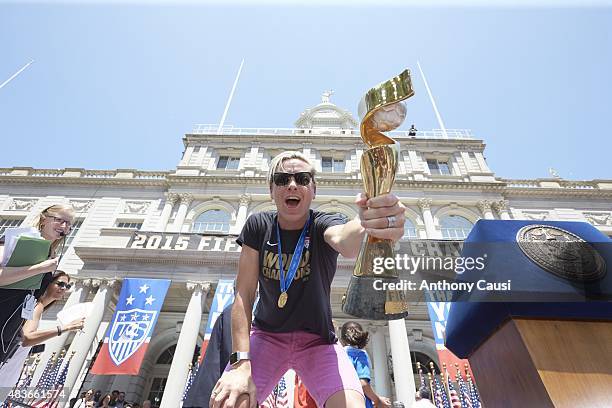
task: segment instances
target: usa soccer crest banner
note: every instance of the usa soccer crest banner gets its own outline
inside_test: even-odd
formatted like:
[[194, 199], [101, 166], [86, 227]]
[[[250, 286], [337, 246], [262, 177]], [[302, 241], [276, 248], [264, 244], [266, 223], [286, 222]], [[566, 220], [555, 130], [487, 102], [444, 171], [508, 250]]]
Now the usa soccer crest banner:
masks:
[[138, 374], [141, 364], [147, 349], [165, 297], [170, 284], [170, 280], [160, 279], [143, 279], [125, 278], [123, 283], [116, 309], [104, 339], [104, 342], [90, 373], [101, 375], [110, 375], [119, 374], [134, 375]]

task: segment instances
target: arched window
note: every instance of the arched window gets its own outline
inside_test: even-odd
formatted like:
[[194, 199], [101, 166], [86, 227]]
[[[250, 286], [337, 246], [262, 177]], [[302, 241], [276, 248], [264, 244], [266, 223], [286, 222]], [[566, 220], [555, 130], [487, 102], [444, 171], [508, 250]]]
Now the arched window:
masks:
[[198, 233], [203, 232], [217, 232], [228, 233], [230, 228], [230, 214], [223, 210], [219, 209], [214, 209], [212, 210], [207, 210], [198, 216], [193, 223], [192, 232]]
[[404, 226], [404, 234], [402, 237], [403, 240], [414, 239], [418, 238], [417, 237], [417, 232], [416, 228], [414, 224], [410, 219], [406, 218]]
[[173, 345], [169, 347], [158, 357], [156, 364], [171, 364], [175, 353], [176, 347], [176, 345]]
[[430, 363], [433, 362], [436, 373], [440, 372], [439, 368], [436, 362], [429, 357], [425, 354], [420, 352], [411, 352], [412, 368], [414, 374], [419, 374], [416, 362], [420, 363], [423, 372], [427, 379], [427, 375], [430, 371]]
[[442, 235], [444, 239], [464, 239], [467, 237], [473, 226], [473, 225], [470, 221], [463, 217], [458, 215], [448, 215], [443, 217], [440, 221]]

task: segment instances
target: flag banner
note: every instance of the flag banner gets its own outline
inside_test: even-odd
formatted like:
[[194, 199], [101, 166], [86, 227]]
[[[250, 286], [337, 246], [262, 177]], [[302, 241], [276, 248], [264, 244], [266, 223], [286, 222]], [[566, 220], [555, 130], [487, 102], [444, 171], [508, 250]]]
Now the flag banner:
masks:
[[199, 362], [203, 361], [208, 343], [211, 337], [214, 325], [217, 319], [226, 307], [234, 302], [234, 279], [220, 279], [217, 284], [212, 303], [207, 323], [204, 333], [204, 339], [201, 348], [201, 352]]
[[112, 375], [117, 374], [134, 375], [138, 374], [168, 289], [170, 284], [170, 280], [162, 279], [150, 279], [126, 278], [123, 282], [116, 309], [104, 339], [103, 345], [91, 370], [91, 374], [104, 375]]
[[432, 324], [435, 343], [439, 360], [441, 367], [444, 363], [449, 367], [453, 367], [457, 364], [462, 367], [469, 361], [459, 358], [445, 347], [446, 330], [446, 326], [451, 305], [451, 302], [427, 302], [428, 312]]

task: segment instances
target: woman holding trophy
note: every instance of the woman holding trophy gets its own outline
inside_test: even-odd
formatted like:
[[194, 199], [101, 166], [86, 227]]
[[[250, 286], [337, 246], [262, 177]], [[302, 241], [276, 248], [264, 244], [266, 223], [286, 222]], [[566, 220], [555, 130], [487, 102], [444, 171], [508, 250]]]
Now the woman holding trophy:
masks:
[[[365, 401], [361, 383], [353, 366], [342, 346], [338, 344], [331, 318], [330, 292], [339, 253], [346, 258], [358, 258], [353, 277], [361, 278], [371, 267], [371, 250], [392, 256], [392, 243], [400, 239], [404, 234], [405, 208], [390, 191], [394, 179], [399, 151], [397, 143], [381, 133], [398, 127], [405, 118], [405, 107], [401, 101], [413, 95], [409, 71], [405, 70], [402, 74], [369, 90], [360, 104], [361, 135], [368, 148], [361, 157], [361, 168], [366, 194], [360, 194], [355, 203], [359, 209], [359, 216], [347, 223], [342, 216], [311, 210], [310, 206], [316, 194], [315, 170], [307, 157], [299, 152], [282, 152], [271, 161], [268, 178], [271, 196], [278, 211], [252, 214], [248, 219], [237, 241], [242, 246], [232, 312], [232, 351], [230, 364], [214, 388], [209, 403], [211, 408], [256, 407], [272, 390], [282, 375], [290, 368], [295, 370], [318, 405], [330, 408], [351, 407], [364, 407]], [[383, 293], [382, 305], [377, 308], [378, 318], [397, 318], [405, 315], [407, 306], [400, 295], [393, 296]], [[252, 307], [258, 285], [260, 298], [251, 327]], [[351, 297], [347, 291], [347, 301], [369, 292], [359, 289]], [[390, 274], [386, 279], [398, 279]]]

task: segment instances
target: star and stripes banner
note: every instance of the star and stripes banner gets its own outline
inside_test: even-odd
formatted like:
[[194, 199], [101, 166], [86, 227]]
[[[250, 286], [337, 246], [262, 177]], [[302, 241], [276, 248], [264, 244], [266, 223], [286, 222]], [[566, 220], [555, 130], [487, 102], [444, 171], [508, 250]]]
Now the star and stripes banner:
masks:
[[201, 363], [204, 358], [207, 346], [211, 336], [215, 322], [220, 315], [227, 306], [233, 303], [234, 299], [234, 280], [221, 279], [218, 282], [214, 295], [207, 323], [204, 334], [204, 339], [202, 344], [199, 362]]
[[471, 397], [470, 393], [464, 381], [458, 366], [456, 368], [456, 378], [458, 386], [461, 403], [462, 408], [473, 408]]
[[162, 279], [145, 279], [125, 278], [123, 283], [116, 309], [109, 327], [105, 336], [104, 342], [90, 373], [101, 375], [112, 375], [116, 374], [133, 375], [138, 374], [168, 289], [170, 284], [170, 280]]

